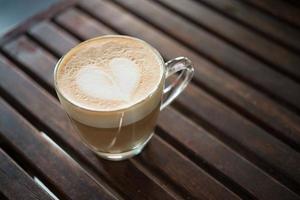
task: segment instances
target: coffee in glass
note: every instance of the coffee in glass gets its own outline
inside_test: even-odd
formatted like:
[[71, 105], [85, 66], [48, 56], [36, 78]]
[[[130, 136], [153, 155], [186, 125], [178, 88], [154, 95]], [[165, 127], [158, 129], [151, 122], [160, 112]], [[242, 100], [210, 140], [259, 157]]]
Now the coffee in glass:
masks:
[[[192, 77], [193, 69], [188, 59], [184, 58], [178, 58], [165, 64], [159, 53], [155, 49], [145, 42], [139, 39], [127, 36], [113, 35], [109, 35], [88, 40], [78, 45], [69, 51], [58, 63], [56, 67], [54, 76], [56, 89], [60, 102], [66, 111], [78, 133], [88, 147], [102, 157], [111, 160], [122, 160], [132, 156], [138, 154], [149, 140], [153, 134], [159, 111], [173, 100], [184, 88]], [[164, 87], [166, 76], [181, 71], [178, 80], [182, 78], [182, 82], [175, 82], [167, 87]], [[167, 96], [162, 104], [162, 96], [165, 92]]]

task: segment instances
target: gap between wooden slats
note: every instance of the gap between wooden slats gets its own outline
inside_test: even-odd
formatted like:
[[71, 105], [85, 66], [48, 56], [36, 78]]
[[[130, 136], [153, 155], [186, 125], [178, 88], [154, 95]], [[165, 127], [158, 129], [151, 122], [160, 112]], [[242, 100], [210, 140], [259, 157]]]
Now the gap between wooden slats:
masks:
[[300, 2], [297, 0], [286, 0], [286, 2], [290, 4], [299, 8], [300, 8]]
[[3, 194], [0, 190], [0, 199], [6, 200], [10, 200]]
[[244, 1], [269, 14], [281, 20], [285, 23], [289, 23], [292, 26], [296, 26], [300, 29], [300, 8], [299, 8], [284, 1], [280, 0], [276, 1], [268, 0], [261, 1], [257, 0], [244, 0]]
[[10, 199], [29, 199], [27, 200], [35, 199], [52, 200], [51, 196], [36, 184], [32, 178], [5, 152], [0, 146], [0, 182], [1, 182], [0, 186], [0, 190], [4, 195]]

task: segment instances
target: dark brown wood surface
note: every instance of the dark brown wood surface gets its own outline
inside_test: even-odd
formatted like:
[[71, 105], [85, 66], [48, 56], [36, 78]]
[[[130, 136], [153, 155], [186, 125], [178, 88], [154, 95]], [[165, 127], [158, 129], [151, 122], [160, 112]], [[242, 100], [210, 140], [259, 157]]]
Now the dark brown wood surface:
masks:
[[[231, 0], [226, 1], [216, 0], [125, 0], [84, 0], [80, 1], [63, 1], [44, 12], [28, 20], [0, 40], [0, 199], [52, 199], [51, 195], [35, 181], [33, 177], [38, 177], [47, 188], [59, 199], [240, 199], [300, 199], [300, 31], [299, 27], [300, 9], [295, 3], [285, 1]], [[179, 56], [188, 56], [195, 66], [195, 76], [191, 83], [172, 105], [161, 112], [155, 136], [140, 155], [125, 161], [113, 162], [100, 159], [85, 146], [74, 131], [56, 96], [53, 84], [53, 72], [55, 64], [68, 50], [84, 40], [106, 34], [125, 34], [141, 38], [151, 44], [160, 51], [166, 60]]]

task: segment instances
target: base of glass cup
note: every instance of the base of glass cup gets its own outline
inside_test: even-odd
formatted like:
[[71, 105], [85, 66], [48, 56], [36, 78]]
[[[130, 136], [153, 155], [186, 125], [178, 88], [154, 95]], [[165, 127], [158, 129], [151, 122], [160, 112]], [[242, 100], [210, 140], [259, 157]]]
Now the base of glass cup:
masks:
[[128, 159], [139, 154], [143, 149], [151, 138], [152, 138], [153, 134], [153, 132], [148, 139], [143, 143], [137, 146], [133, 149], [129, 151], [120, 153], [107, 153], [98, 151], [94, 151], [98, 156], [104, 159], [112, 161], [121, 161], [127, 159]]

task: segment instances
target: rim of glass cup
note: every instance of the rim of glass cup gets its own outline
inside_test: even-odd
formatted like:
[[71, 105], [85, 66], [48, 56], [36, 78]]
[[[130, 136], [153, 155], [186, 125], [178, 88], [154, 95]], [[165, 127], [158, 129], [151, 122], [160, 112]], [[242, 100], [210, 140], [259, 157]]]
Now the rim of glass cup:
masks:
[[[143, 103], [145, 101], [149, 99], [157, 90], [160, 86], [161, 83], [164, 79], [166, 71], [165, 63], [160, 53], [151, 45], [145, 41], [141, 39], [138, 38], [125, 35], [107, 35], [103, 36], [100, 36], [89, 39], [82, 42], [78, 44], [72, 48], [63, 56], [59, 59], [55, 66], [54, 73], [54, 84], [56, 92], [65, 100], [72, 105], [77, 107], [77, 108], [91, 112], [108, 112], [106, 113], [113, 112], [120, 112], [128, 110], [131, 108]], [[156, 54], [159, 59], [161, 66], [163, 70], [160, 76], [160, 80], [156, 87], [144, 98], [140, 100], [134, 104], [128, 107], [114, 110], [110, 110], [92, 109], [78, 104], [67, 98], [59, 89], [57, 85], [57, 71], [60, 66], [60, 64], [64, 59], [64, 57], [68, 54], [74, 49], [79, 47], [91, 41], [100, 39], [108, 37], [116, 38], [114, 37], [128, 38], [139, 41], [148, 46], [153, 50], [154, 54]]]

